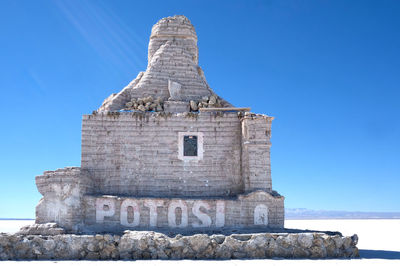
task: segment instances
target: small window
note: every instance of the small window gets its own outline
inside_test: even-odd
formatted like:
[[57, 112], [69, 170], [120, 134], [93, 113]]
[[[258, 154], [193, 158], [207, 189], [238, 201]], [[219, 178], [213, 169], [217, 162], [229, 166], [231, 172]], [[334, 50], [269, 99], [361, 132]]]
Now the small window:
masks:
[[201, 132], [179, 132], [178, 135], [178, 157], [180, 160], [187, 161], [198, 161], [203, 159], [203, 133]]
[[183, 141], [184, 147], [184, 156], [197, 156], [198, 144], [197, 140], [197, 136], [189, 135], [191, 136], [184, 136], [184, 143]]

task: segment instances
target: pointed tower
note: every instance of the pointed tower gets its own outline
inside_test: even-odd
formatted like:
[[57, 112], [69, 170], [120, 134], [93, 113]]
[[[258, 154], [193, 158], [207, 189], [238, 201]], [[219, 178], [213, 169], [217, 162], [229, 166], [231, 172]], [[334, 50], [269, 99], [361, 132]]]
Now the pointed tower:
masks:
[[[190, 21], [184, 16], [180, 15], [161, 19], [153, 26], [148, 47], [148, 65], [145, 72], [140, 72], [136, 78], [118, 94], [114, 94], [107, 98], [99, 109], [99, 112], [117, 111], [123, 109], [130, 100], [152, 96], [153, 99], [159, 98], [163, 101], [172, 101], [167, 103], [172, 109], [174, 105], [184, 106], [183, 102], [188, 104], [191, 100], [197, 102], [214, 94], [214, 93], [207, 83], [203, 72], [198, 63], [198, 57], [197, 36], [194, 28]], [[231, 106], [230, 104], [221, 99], [221, 106]]]

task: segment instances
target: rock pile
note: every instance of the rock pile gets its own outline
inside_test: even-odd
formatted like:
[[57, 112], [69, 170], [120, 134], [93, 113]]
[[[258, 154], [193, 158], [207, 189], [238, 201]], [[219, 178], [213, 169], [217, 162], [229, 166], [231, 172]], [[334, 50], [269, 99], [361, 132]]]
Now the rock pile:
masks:
[[205, 96], [199, 101], [190, 100], [190, 110], [193, 111], [198, 111], [200, 107], [201, 108], [210, 108], [225, 107], [225, 105], [217, 95], [214, 94], [210, 96]]
[[152, 96], [147, 96], [149, 97], [139, 98], [133, 98], [128, 102], [125, 105], [125, 109], [122, 110], [129, 110], [148, 111], [152, 111], [159, 112], [164, 110], [163, 105], [163, 101], [160, 97], [154, 100]]
[[[141, 98], [133, 98], [125, 104], [125, 108], [121, 110], [129, 110], [144, 111], [142, 112], [148, 111], [152, 111], [159, 112], [164, 111], [164, 103], [163, 98], [159, 97], [155, 99], [151, 96]], [[210, 96], [204, 96], [200, 101], [190, 100], [189, 105], [190, 103], [190, 111], [197, 112], [201, 108], [208, 108], [227, 107], [226, 102], [220, 99], [217, 95], [214, 94]]]
[[127, 260], [136, 259], [230, 259], [253, 258], [270, 258], [274, 257], [287, 258], [297, 258], [358, 257], [358, 250], [356, 246], [358, 240], [357, 235], [350, 237], [343, 237], [339, 235], [329, 235], [322, 233], [263, 233], [223, 235], [219, 234], [210, 235], [204, 234], [198, 234], [187, 236], [178, 235], [171, 237], [164, 234], [150, 231], [126, 231], [123, 236], [107, 234], [101, 235], [85, 235], [63, 234], [51, 236], [33, 235], [18, 235], [0, 234], [0, 260], [33, 259], [123, 259]]

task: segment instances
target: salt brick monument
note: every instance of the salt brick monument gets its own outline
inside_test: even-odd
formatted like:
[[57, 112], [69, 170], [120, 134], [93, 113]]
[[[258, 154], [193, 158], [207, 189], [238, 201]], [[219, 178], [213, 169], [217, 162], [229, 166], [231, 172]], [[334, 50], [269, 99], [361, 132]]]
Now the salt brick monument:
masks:
[[82, 167], [70, 167], [46, 172], [36, 178], [37, 188], [43, 196], [36, 208], [36, 223], [22, 227], [16, 234], [0, 233], [0, 260], [90, 259], [192, 259], [291, 258], [358, 257], [357, 236], [343, 236], [338, 232], [322, 232], [284, 228], [284, 198], [272, 190], [270, 164], [270, 141], [272, 116], [250, 113], [249, 108], [234, 107], [211, 90], [198, 63], [197, 35], [190, 21], [185, 16], [175, 16], [162, 19], [153, 26], [149, 44], [147, 69], [120, 92], [109, 96], [93, 114], [82, 116]]
[[209, 86], [198, 63], [197, 35], [193, 26], [185, 16], [175, 16], [162, 19], [152, 27], [148, 52], [148, 65], [145, 72], [140, 72], [136, 78], [121, 91], [108, 97], [98, 110], [89, 115], [84, 115], [82, 121], [82, 144], [81, 167], [70, 167], [46, 172], [36, 178], [37, 188], [43, 196], [36, 208], [36, 224], [55, 222], [68, 232], [113, 232], [128, 229], [176, 228], [190, 231], [199, 228], [244, 228], [257, 227], [284, 228], [284, 197], [272, 190], [270, 155], [271, 124], [273, 117], [249, 112], [249, 108], [236, 108], [213, 92]]

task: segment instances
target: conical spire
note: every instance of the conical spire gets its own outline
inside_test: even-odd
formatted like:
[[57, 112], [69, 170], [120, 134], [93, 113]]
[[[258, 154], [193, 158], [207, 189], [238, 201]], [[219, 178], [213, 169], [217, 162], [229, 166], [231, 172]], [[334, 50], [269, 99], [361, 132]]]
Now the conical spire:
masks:
[[198, 57], [197, 36], [194, 27], [186, 17], [181, 15], [171, 17], [163, 18], [154, 25], [152, 29], [148, 50], [148, 65], [145, 72], [140, 72], [136, 79], [134, 80], [118, 94], [114, 94], [107, 98], [99, 109], [100, 112], [107, 111], [116, 111], [125, 107], [125, 104], [133, 98], [138, 98], [150, 96], [157, 98], [159, 97], [165, 100], [171, 99], [169, 88], [169, 84], [179, 84], [179, 95], [175, 95], [173, 100], [186, 101], [192, 100], [196, 101], [205, 96], [209, 96], [215, 93], [209, 87], [205, 78], [202, 70], [198, 65]]

